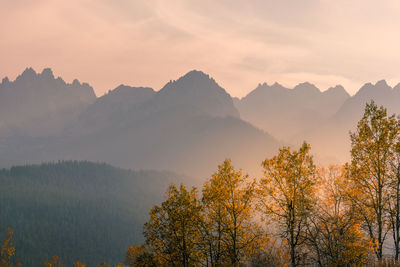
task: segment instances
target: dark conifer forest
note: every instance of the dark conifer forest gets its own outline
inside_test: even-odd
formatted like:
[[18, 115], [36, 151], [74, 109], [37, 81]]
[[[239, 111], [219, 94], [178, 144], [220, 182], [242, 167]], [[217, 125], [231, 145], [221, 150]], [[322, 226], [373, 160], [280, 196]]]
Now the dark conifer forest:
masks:
[[14, 231], [13, 242], [16, 249], [14, 260], [20, 260], [24, 266], [38, 266], [56, 254], [68, 267], [74, 261], [79, 260], [91, 266], [96, 266], [102, 261], [114, 264], [123, 259], [128, 245], [143, 241], [142, 232], [142, 225], [147, 219], [148, 210], [156, 203], [162, 200], [163, 193], [168, 185], [172, 182], [183, 178], [174, 173], [153, 171], [132, 171], [115, 168], [109, 165], [87, 162], [66, 161], [63, 162], [14, 167], [0, 171], [0, 215], [1, 237], [5, 237], [7, 226]]

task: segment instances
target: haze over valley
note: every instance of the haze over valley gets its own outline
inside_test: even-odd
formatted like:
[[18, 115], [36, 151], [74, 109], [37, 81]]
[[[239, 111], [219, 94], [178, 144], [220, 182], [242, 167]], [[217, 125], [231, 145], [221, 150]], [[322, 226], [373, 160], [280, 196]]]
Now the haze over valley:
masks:
[[[76, 79], [70, 84], [60, 77], [56, 78], [49, 67], [39, 72], [27, 67], [13, 82], [5, 76], [0, 85], [0, 167], [5, 168], [0, 173], [1, 196], [0, 201], [0, 224], [11, 226], [15, 231], [15, 241], [20, 249], [16, 256], [26, 264], [36, 265], [57, 254], [69, 265], [77, 257], [92, 266], [102, 260], [116, 264], [124, 257], [123, 252], [126, 247], [143, 241], [142, 226], [152, 205], [161, 202], [163, 193], [171, 183], [200, 187], [216, 171], [216, 166], [229, 157], [237, 167], [256, 178], [262, 177], [262, 161], [271, 157], [283, 146], [299, 147], [306, 140], [310, 145], [316, 164], [325, 165], [350, 161], [350, 145], [349, 130], [354, 131], [367, 103], [373, 101], [388, 108], [388, 113], [400, 113], [400, 85], [391, 88], [384, 80], [366, 84], [352, 97], [340, 84], [323, 91], [307, 81], [292, 88], [286, 88], [278, 83], [262, 83], [242, 98], [233, 97], [210, 75], [195, 69], [174, 80], [170, 80], [160, 89], [120, 85], [99, 97], [91, 86]], [[93, 247], [93, 242], [104, 244]]]
[[1, 0], [0, 16], [0, 267], [122, 267], [168, 267], [351, 266], [400, 267], [400, 55], [399, 51], [400, 4], [399, 0], [335, 0], [253, 0], [169, 0], [68, 0]]
[[373, 100], [378, 104], [387, 107], [390, 113], [400, 113], [400, 84], [392, 88], [384, 80], [365, 84], [355, 95], [350, 96], [340, 84], [323, 92], [312, 84], [305, 81], [290, 90], [277, 83], [270, 85], [263, 83], [241, 99], [233, 97], [208, 74], [194, 70], [168, 83], [161, 89], [123, 85], [118, 86], [102, 96], [97, 98], [92, 87], [75, 79], [71, 84], [64, 82], [62, 78], [55, 78], [50, 68], [39, 73], [28, 67], [14, 82], [5, 77], [0, 85], [1, 112], [0, 131], [0, 160], [2, 167], [62, 160], [84, 160], [104, 162], [123, 168], [169, 170], [199, 178], [208, 177], [218, 163], [230, 157], [236, 165], [253, 174], [259, 174], [261, 161], [276, 152], [280, 145], [298, 145], [305, 141], [310, 143], [317, 160], [321, 163], [342, 163], [348, 160], [350, 147], [348, 135], [361, 117], [365, 104]]

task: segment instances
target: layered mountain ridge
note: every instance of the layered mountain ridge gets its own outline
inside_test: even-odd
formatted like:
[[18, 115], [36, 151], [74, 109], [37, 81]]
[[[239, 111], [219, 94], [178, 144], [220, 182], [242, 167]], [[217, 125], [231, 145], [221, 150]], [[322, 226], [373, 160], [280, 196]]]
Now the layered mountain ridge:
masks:
[[36, 163], [52, 160], [76, 159], [106, 162], [124, 168], [171, 170], [197, 177], [209, 176], [225, 158], [231, 158], [240, 167], [253, 171], [259, 171], [259, 166], [262, 160], [278, 148], [278, 142], [268, 134], [241, 119], [230, 95], [208, 75], [198, 71], [191, 71], [175, 81], [171, 81], [157, 92], [150, 88], [121, 86], [98, 98], [84, 110], [71, 122], [65, 125], [65, 130], [49, 137], [16, 139], [15, 138], [3, 140], [3, 145], [7, 148], [0, 155], [0, 161], [13, 165], [23, 162]]
[[313, 84], [306, 82], [298, 85], [292, 89], [286, 88], [276, 82], [270, 86], [265, 83], [260, 85], [239, 101], [235, 102], [242, 118], [272, 134], [272, 135], [284, 140], [290, 140], [300, 132], [317, 125], [333, 115], [350, 95], [346, 92], [342, 86], [337, 86], [322, 92]]
[[298, 145], [305, 140], [310, 142], [318, 160], [331, 163], [347, 161], [350, 147], [348, 135], [362, 115], [365, 104], [373, 99], [377, 104], [386, 106], [390, 113], [400, 113], [400, 84], [392, 88], [383, 80], [375, 84], [367, 83], [353, 96], [349, 95], [342, 86], [338, 85], [323, 92], [310, 82], [302, 83], [291, 89], [276, 83], [270, 85], [263, 83], [243, 98], [233, 98], [210, 76], [194, 69], [176, 80], [172, 80], [158, 91], [147, 87], [132, 87], [122, 84], [97, 99], [90, 85], [74, 80], [70, 85], [59, 78], [55, 78], [50, 68], [38, 73], [28, 67], [14, 82], [4, 78], [0, 86], [0, 109], [5, 111], [0, 114], [0, 162], [5, 167], [16, 164], [71, 159], [101, 161], [125, 168], [171, 170], [199, 177], [210, 175], [217, 165], [226, 158], [232, 158], [235, 165], [253, 173], [259, 173], [261, 161], [276, 152], [280, 145]]
[[384, 79], [373, 84], [369, 83], [364, 84], [355, 95], [345, 101], [336, 113], [317, 127], [308, 130], [299, 135], [299, 139], [307, 138], [314, 146], [315, 152], [328, 160], [342, 162], [349, 160], [350, 143], [349, 132], [355, 130], [357, 123], [362, 117], [366, 103], [373, 101], [378, 105], [387, 108], [389, 114], [400, 114], [400, 83], [392, 88], [387, 84]]
[[358, 120], [361, 119], [366, 103], [373, 101], [379, 105], [385, 106], [390, 114], [395, 113], [400, 114], [400, 83], [392, 88], [383, 79], [373, 84], [369, 83], [364, 84], [355, 95], [350, 96], [340, 84], [322, 92], [315, 86], [307, 82], [298, 85], [292, 89], [286, 88], [277, 83], [270, 86], [265, 83], [261, 84], [244, 98], [235, 100], [235, 104], [239, 111], [242, 118], [270, 133], [275, 137], [288, 143], [298, 145], [306, 139], [311, 144], [318, 159], [324, 163], [340, 163], [348, 160], [350, 147], [349, 131], [354, 130]]
[[51, 69], [46, 68], [40, 73], [36, 73], [32, 68], [28, 68], [13, 81], [10, 81], [7, 77], [3, 79], [0, 85], [0, 137], [6, 135], [24, 134], [33, 135], [47, 135], [52, 134], [60, 130], [78, 114], [88, 107], [87, 106], [94, 102], [96, 98], [93, 88], [88, 83], [81, 83], [76, 79], [71, 83], [66, 83], [61, 77], [55, 78]]

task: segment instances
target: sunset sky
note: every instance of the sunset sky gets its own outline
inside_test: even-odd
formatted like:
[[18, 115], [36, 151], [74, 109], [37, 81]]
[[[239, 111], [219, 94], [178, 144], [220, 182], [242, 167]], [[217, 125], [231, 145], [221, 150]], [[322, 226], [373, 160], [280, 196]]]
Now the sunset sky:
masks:
[[61, 76], [69, 83], [75, 78], [92, 84], [98, 96], [122, 83], [133, 86], [150, 86], [157, 90], [170, 80], [178, 78], [190, 70], [197, 69], [208, 73], [233, 96], [243, 96], [262, 82], [272, 83], [276, 81], [286, 86], [293, 86], [300, 82], [309, 81], [324, 90], [341, 83], [352, 95], [364, 83], [385, 79], [393, 86], [400, 82], [400, 1], [396, 0], [290, 0], [163, 0], [71, 0], [67, 1], [49, 0], [0, 0], [0, 56], [0, 77], [8, 76], [12, 80], [29, 65], [39, 72], [45, 67], [51, 67], [56, 76]]

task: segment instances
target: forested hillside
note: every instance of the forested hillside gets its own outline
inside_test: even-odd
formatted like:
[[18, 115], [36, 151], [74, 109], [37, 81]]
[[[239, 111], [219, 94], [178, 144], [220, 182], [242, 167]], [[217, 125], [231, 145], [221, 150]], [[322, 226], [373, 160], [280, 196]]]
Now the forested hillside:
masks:
[[147, 171], [132, 171], [115, 168], [109, 165], [86, 162], [67, 161], [63, 162], [29, 166], [23, 166], [0, 170], [0, 226], [2, 230], [9, 226], [15, 233], [13, 237], [16, 250], [16, 259], [20, 260], [24, 266], [38, 266], [52, 256], [57, 254], [68, 267], [75, 260], [83, 261], [89, 266], [96, 266], [101, 262], [105, 261], [112, 264], [122, 261], [128, 245], [142, 241], [142, 226], [148, 216], [148, 210], [155, 204], [161, 201], [166, 187], [172, 182], [179, 182], [188, 179], [169, 172]]
[[[254, 178], [234, 168], [229, 158], [225, 160], [199, 190], [184, 185], [193, 185], [193, 180], [164, 172], [136, 172], [117, 169], [108, 165], [85, 162], [65, 162], [36, 166], [16, 167], [0, 172], [1, 203], [1, 223], [10, 227], [6, 239], [2, 238], [1, 266], [37, 266], [44, 261], [44, 267], [63, 266], [104, 266], [101, 262], [126, 264], [130, 266], [292, 266], [398, 266], [400, 258], [400, 118], [395, 115], [388, 115], [386, 108], [371, 102], [366, 105], [363, 117], [357, 122], [356, 131], [350, 133], [351, 147], [351, 161], [343, 165], [332, 165], [327, 168], [314, 164], [311, 147], [306, 141], [298, 150], [283, 146], [275, 156], [266, 158], [262, 163], [263, 177]], [[164, 188], [168, 188], [163, 202], [160, 197]], [[144, 221], [143, 238], [139, 228]], [[10, 264], [12, 259], [16, 263], [20, 259], [23, 264]], [[11, 241], [13, 229], [16, 235]], [[149, 216], [145, 215], [149, 208]]]

